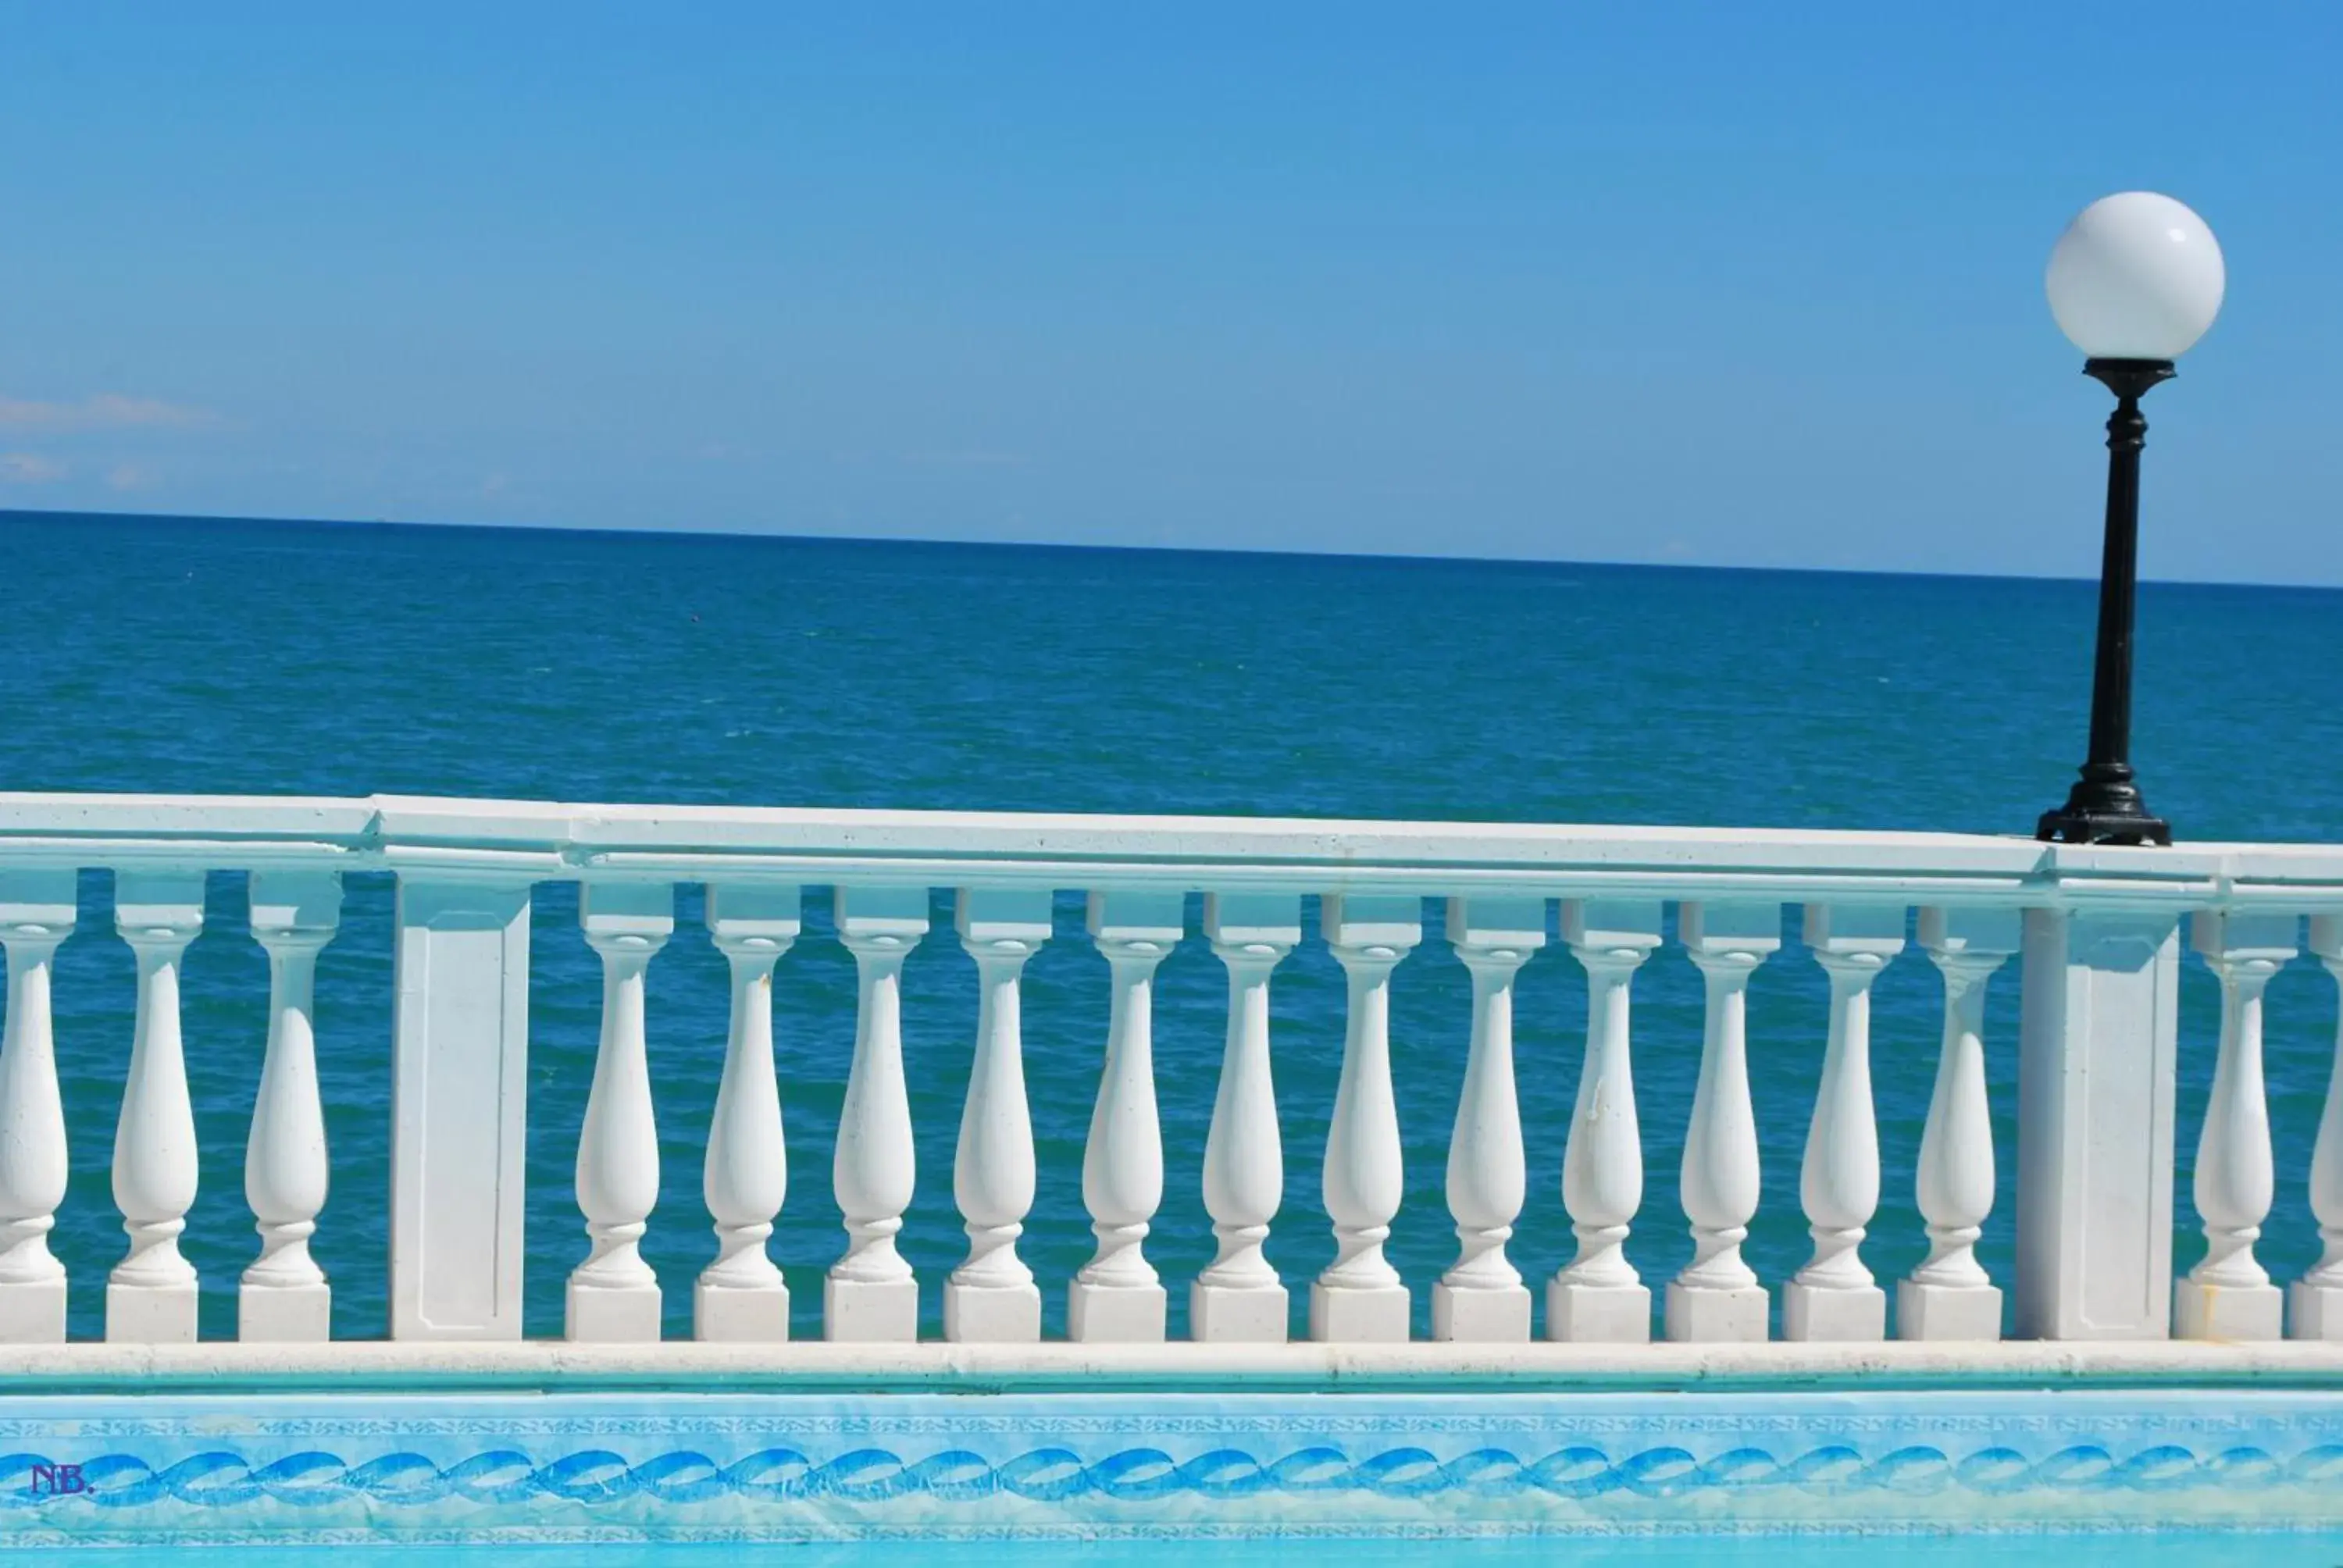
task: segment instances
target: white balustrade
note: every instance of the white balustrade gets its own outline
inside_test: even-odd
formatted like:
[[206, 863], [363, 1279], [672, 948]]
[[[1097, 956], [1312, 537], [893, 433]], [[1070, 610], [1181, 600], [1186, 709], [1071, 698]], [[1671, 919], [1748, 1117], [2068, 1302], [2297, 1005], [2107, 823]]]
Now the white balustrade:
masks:
[[1346, 976], [1348, 996], [1343, 1057], [1323, 1161], [1322, 1192], [1336, 1241], [1336, 1258], [1312, 1284], [1310, 1337], [1322, 1342], [1399, 1342], [1409, 1338], [1410, 1292], [1383, 1251], [1403, 1195], [1403, 1153], [1390, 1059], [1390, 987], [1393, 969], [1422, 939], [1420, 898], [1330, 894], [1322, 900], [1322, 932]]
[[51, 980], [55, 951], [75, 928], [77, 876], [67, 869], [0, 870], [0, 949], [5, 949], [7, 969], [5, 1029], [0, 1029], [0, 1343], [59, 1343], [66, 1336], [67, 1272], [48, 1244], [56, 1210], [65, 1196], [69, 1173], [67, 1132], [55, 1060]]
[[1476, 1342], [1519, 1342], [1530, 1338], [1531, 1304], [1528, 1289], [1505, 1251], [1526, 1197], [1526, 1163], [1513, 1055], [1514, 980], [1521, 967], [1546, 942], [1544, 900], [1483, 898], [1449, 900], [1445, 913], [1445, 935], [1472, 978], [1472, 1013], [1465, 1070], [1450, 1142], [1445, 1193], [1460, 1242], [1459, 1257], [1433, 1287], [1433, 1324], [1434, 1340]]
[[2264, 991], [2270, 979], [2297, 954], [2300, 921], [2293, 915], [2239, 915], [2204, 910], [2193, 918], [2193, 943], [2221, 981], [2223, 1011], [2215, 1070], [2197, 1149], [2193, 1193], [2207, 1241], [2207, 1254], [2176, 1288], [2175, 1332], [2181, 1338], [2234, 1341], [2278, 1339], [2282, 1324], [2282, 1294], [2253, 1253], [2274, 1196], [2275, 1178], [2262, 1060]]
[[336, 934], [341, 901], [340, 879], [332, 873], [255, 873], [249, 883], [250, 930], [269, 958], [269, 1026], [246, 1160], [246, 1191], [262, 1242], [259, 1255], [242, 1275], [238, 1298], [238, 1338], [256, 1342], [317, 1342], [331, 1338], [331, 1292], [326, 1276], [310, 1253], [309, 1241], [329, 1191], [329, 1160], [316, 1058], [314, 990], [317, 956]]
[[2297, 1339], [2343, 1341], [2343, 913], [2315, 917], [2309, 923], [2309, 945], [2336, 983], [2338, 1003], [2336, 1040], [2308, 1183], [2310, 1207], [2318, 1221], [2322, 1249], [2318, 1261], [2289, 1291], [2290, 1334]]
[[706, 920], [712, 941], [727, 960], [729, 981], [729, 1029], [704, 1161], [703, 1195], [717, 1237], [718, 1253], [694, 1283], [694, 1334], [699, 1341], [782, 1342], [789, 1336], [789, 1295], [782, 1275], [766, 1248], [787, 1195], [787, 1165], [782, 1108], [774, 1055], [772, 984], [775, 967], [800, 933], [801, 894], [796, 886], [746, 883], [709, 887]]
[[1871, 987], [1886, 962], [1903, 949], [1906, 911], [1902, 906], [1819, 904], [1805, 908], [1804, 940], [1830, 980], [1827, 1041], [1802, 1166], [1801, 1194], [1815, 1247], [1812, 1258], [1784, 1288], [1783, 1336], [1793, 1341], [1876, 1341], [1885, 1337], [1885, 1295], [1860, 1259], [1860, 1244], [1879, 1201], [1880, 1160], [1869, 1063]]
[[1192, 1337], [1205, 1342], [1282, 1342], [1288, 1337], [1288, 1294], [1263, 1250], [1283, 1191], [1283, 1163], [1272, 1070], [1270, 1039], [1270, 979], [1274, 969], [1301, 940], [1299, 898], [1286, 895], [1210, 893], [1204, 901], [1204, 931], [1228, 971], [1229, 997], [1226, 1043], [1203, 1161], [1203, 1194], [1217, 1243], [1217, 1255], [1191, 1285]]
[[1662, 910], [1655, 900], [1572, 900], [1563, 905], [1563, 936], [1587, 975], [1588, 1006], [1585, 1047], [1564, 1154], [1563, 1196], [1577, 1242], [1576, 1255], [1547, 1285], [1547, 1334], [1556, 1341], [1641, 1343], [1651, 1338], [1651, 1293], [1625, 1256], [1624, 1246], [1643, 1198], [1644, 1165], [1631, 1056], [1631, 988], [1634, 975], [1662, 940]]
[[1679, 910], [1679, 935], [1705, 981], [1705, 1019], [1700, 1066], [1681, 1167], [1681, 1197], [1694, 1241], [1694, 1258], [1668, 1286], [1664, 1316], [1671, 1341], [1760, 1342], [1767, 1338], [1769, 1298], [1739, 1250], [1759, 1204], [1762, 1172], [1746, 1060], [1746, 989], [1755, 970], [1780, 944], [1781, 912], [1778, 904], [1685, 902]]
[[1992, 909], [1923, 909], [1919, 924], [1921, 944], [1943, 976], [1945, 990], [1943, 1035], [1938, 1067], [1916, 1169], [1916, 1199], [1926, 1223], [1930, 1250], [1925, 1261], [1897, 1288], [1897, 1335], [1908, 1340], [1991, 1341], [2001, 1337], [2002, 1295], [1977, 1260], [1975, 1248], [1995, 1201], [1995, 1158], [1983, 1040], [1986, 982], [2017, 949], [2021, 934], [2016, 910]]
[[669, 884], [588, 883], [580, 900], [586, 940], [603, 962], [601, 1034], [576, 1159], [576, 1189], [590, 1244], [588, 1255], [569, 1275], [566, 1302], [566, 1338], [591, 1342], [657, 1341], [660, 1336], [662, 1295], [655, 1275], [639, 1248], [659, 1192], [660, 1161], [647, 1050], [645, 999], [647, 967], [673, 931], [673, 890]]
[[1092, 891], [1088, 898], [1087, 928], [1110, 966], [1111, 1000], [1105, 1054], [1083, 1158], [1082, 1188], [1098, 1249], [1068, 1287], [1069, 1337], [1084, 1342], [1158, 1342], [1166, 1336], [1167, 1293], [1142, 1247], [1163, 1190], [1163, 1153], [1152, 1058], [1152, 987], [1156, 969], [1184, 936], [1184, 898], [1177, 892]]
[[856, 1034], [833, 1161], [833, 1184], [849, 1239], [848, 1250], [829, 1271], [824, 1290], [824, 1335], [830, 1341], [909, 1342], [919, 1337], [918, 1281], [895, 1242], [915, 1189], [916, 1156], [903, 1062], [900, 1021], [900, 976], [904, 960], [929, 929], [929, 890], [924, 887], [852, 885], [836, 890], [836, 925], [841, 941], [855, 957], [859, 974]]
[[[1309, 1063], [1334, 1092], [1320, 1181], [1335, 1255], [1310, 1286], [1309, 1335], [1335, 1345], [1403, 1343], [1422, 1284], [1435, 1340], [1530, 1348], [1534, 1302], [1513, 1252], [1517, 1225], [1554, 1223], [1555, 1190], [1530, 1183], [1524, 1149], [1562, 1146], [1560, 1193], [1576, 1246], [1544, 1288], [1552, 1341], [1634, 1345], [1654, 1334], [1652, 1292], [1630, 1258], [1646, 1218], [1637, 1091], [1691, 1075], [1690, 1040], [1634, 1039], [1630, 998], [1671, 903], [1706, 1002], [1677, 1191], [1694, 1255], [1667, 1284], [1662, 1322], [1676, 1342], [1763, 1341], [1773, 1301], [1742, 1253], [1763, 1196], [1747, 998], [1793, 902], [1829, 986], [1827, 1013], [1794, 1027], [1822, 1051], [1767, 1039], [1767, 1079], [1812, 1074], [1799, 1191], [1812, 1252], [1783, 1287], [1781, 1332], [1791, 1340], [1879, 1341], [1891, 1323], [1863, 1249], [1875, 1232], [1882, 1165], [1910, 1157], [1927, 1255], [1896, 1283], [1896, 1336], [1951, 1345], [2019, 1337], [2197, 1340], [2191, 1367], [2237, 1341], [2343, 1341], [2343, 1021], [2319, 1049], [2325, 1101], [2314, 1148], [2276, 1140], [2261, 1060], [2268, 981], [2305, 942], [2343, 987], [2343, 847], [2237, 845], [2097, 849], [1984, 837], [598, 807], [376, 798], [356, 802], [0, 795], [0, 939], [7, 985], [0, 1051], [0, 1343], [57, 1343], [67, 1332], [70, 1118], [80, 1070], [60, 1070], [58, 1036], [85, 1002], [52, 1000], [85, 869], [112, 872], [116, 928], [136, 955], [136, 1014], [114, 1140], [113, 1188], [129, 1244], [106, 1282], [106, 1337], [160, 1344], [196, 1338], [198, 1278], [182, 1246], [200, 1167], [180, 1001], [182, 960], [204, 926], [205, 867], [249, 875], [251, 937], [267, 959], [266, 1032], [243, 1153], [258, 1256], [241, 1253], [236, 1333], [254, 1342], [328, 1340], [337, 1301], [312, 1250], [334, 1184], [316, 1023], [348, 871], [396, 875], [388, 1328], [397, 1340], [517, 1340], [522, 1330], [531, 889], [568, 877], [603, 977], [601, 1026], [574, 1172], [588, 1246], [565, 1292], [567, 1336], [626, 1344], [660, 1337], [663, 1294], [641, 1249], [663, 1175], [645, 1014], [649, 969], [673, 928], [673, 884], [706, 881], [708, 932], [729, 972], [729, 1023], [719, 1070], [710, 1039], [672, 1070], [717, 1076], [700, 1181], [715, 1245], [697, 1260], [692, 1330], [699, 1340], [778, 1347], [789, 1338], [791, 1295], [775, 1257], [789, 1186], [775, 1011], [775, 967], [801, 934], [801, 882], [827, 888], [858, 978], [852, 1057], [833, 1040], [823, 1081], [846, 1077], [830, 1172], [847, 1242], [823, 1283], [824, 1337], [906, 1345], [920, 1336], [922, 1287], [900, 1242], [920, 1172], [900, 1016], [904, 961], [929, 931], [932, 887], [960, 886], [954, 926], [979, 982], [969, 1075], [922, 1092], [961, 1097], [952, 1185], [967, 1249], [939, 1288], [947, 1341], [1024, 1343], [1040, 1338], [1043, 1290], [1023, 1233], [1038, 1197], [1066, 1204], [1073, 1174], [1041, 1159], [1024, 1063], [1025, 967], [1051, 932], [1054, 890], [1087, 891], [1104, 1037], [1080, 1181], [1096, 1245], [1062, 1288], [1084, 1367], [1166, 1339], [1169, 1280], [1155, 1263], [1200, 1240], [1161, 1233], [1166, 1161], [1158, 1081], [1159, 1004], [1193, 891], [1227, 984], [1226, 1031], [1201, 1171], [1215, 1252], [1187, 1283], [1191, 1337], [1209, 1344], [1282, 1344], [1292, 1320], [1269, 1248], [1285, 1181], [1272, 1045], [1272, 976], [1303, 938], [1296, 888], [1322, 887], [1322, 935], [1347, 981], [1343, 1054]], [[1462, 1061], [1443, 1176], [1457, 1250], [1438, 1279], [1405, 1276], [1388, 1242], [1407, 1192], [1400, 1118], [1432, 1112], [1392, 1057], [1393, 983], [1471, 987], [1424, 1049]], [[1943, 981], [1935, 1085], [1916, 1150], [1897, 1147], [1871, 1102], [1871, 997], [1917, 904], [1919, 942]], [[2172, 1280], [2174, 1096], [2181, 1050], [2212, 1070], [2193, 1183], [2205, 1259]], [[1584, 1053], [1548, 1053], [1560, 1021], [1515, 1010], [1556, 899], [1562, 936], [1588, 981]], [[2283, 1291], [2257, 1255], [2279, 1185], [2306, 1176], [2321, 1254]], [[2222, 990], [2218, 1040], [2180, 1040], [2178, 915]], [[2022, 984], [2014, 1087], [1987, 1070], [1987, 985], [2006, 966]], [[1433, 896], [1461, 970], [1406, 966]], [[1998, 1196], [2016, 1231], [2016, 1264], [1994, 1279], [1979, 1259]], [[1995, 1109], [2016, 1113], [2016, 1188], [1997, 1193]], [[1564, 1071], [1576, 1075], [1567, 1126], [1524, 1128], [1524, 1106], [1548, 1107]], [[2289, 1108], [2301, 1105], [2300, 1063], [2273, 1058]], [[250, 1064], [253, 1040], [201, 1044]], [[1192, 1106], [1193, 1073], [1160, 1087]]]
[[977, 1038], [955, 1157], [954, 1194], [970, 1240], [969, 1255], [947, 1281], [944, 1295], [945, 1338], [953, 1342], [1022, 1342], [1040, 1339], [1041, 1297], [1031, 1269], [1019, 1256], [1016, 1244], [1035, 1194], [1036, 1171], [1032, 1129], [1023, 1070], [1020, 977], [1026, 963], [1051, 933], [1051, 896], [1046, 890], [962, 889], [956, 910], [956, 930], [979, 969], [980, 1005]]

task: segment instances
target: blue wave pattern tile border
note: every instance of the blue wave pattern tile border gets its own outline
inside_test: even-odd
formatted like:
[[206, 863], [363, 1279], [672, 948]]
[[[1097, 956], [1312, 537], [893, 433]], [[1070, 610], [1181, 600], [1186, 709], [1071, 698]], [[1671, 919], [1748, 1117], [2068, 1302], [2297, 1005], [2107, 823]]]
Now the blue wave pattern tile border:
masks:
[[1664, 1395], [1076, 1395], [896, 1396], [562, 1395], [0, 1398], [0, 1539], [17, 1544], [80, 1543], [854, 1539], [882, 1536], [1395, 1534], [1745, 1529], [2326, 1527], [2343, 1525], [2343, 1394], [2212, 1392]]

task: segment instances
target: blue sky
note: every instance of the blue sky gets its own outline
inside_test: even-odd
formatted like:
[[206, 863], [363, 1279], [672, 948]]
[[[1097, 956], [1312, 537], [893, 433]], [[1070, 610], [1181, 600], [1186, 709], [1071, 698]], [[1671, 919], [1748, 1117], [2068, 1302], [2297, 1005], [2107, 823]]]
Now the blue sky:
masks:
[[2216, 327], [2152, 401], [2144, 569], [2157, 578], [2343, 582], [2343, 7], [2122, 5], [914, 5], [846, 7], [65, 6], [0, 0], [0, 507], [2077, 575], [2096, 571], [2104, 404], [2042, 304], [2041, 266], [2066, 218], [2097, 194], [2146, 186], [2197, 206], [2224, 241], [2231, 294]]

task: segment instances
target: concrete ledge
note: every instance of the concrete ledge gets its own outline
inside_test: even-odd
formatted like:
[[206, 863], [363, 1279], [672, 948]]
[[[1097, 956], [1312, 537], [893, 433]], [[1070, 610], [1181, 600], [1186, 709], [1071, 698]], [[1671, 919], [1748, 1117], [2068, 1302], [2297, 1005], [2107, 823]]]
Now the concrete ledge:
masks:
[[2172, 848], [2055, 845], [2013, 836], [1915, 832], [639, 805], [374, 796], [341, 799], [0, 791], [0, 858], [21, 866], [458, 871], [521, 879], [766, 879], [827, 884], [869, 879], [941, 887], [1130, 888], [1428, 892], [1496, 890], [1547, 897], [1728, 898], [1736, 892], [1792, 902], [1869, 893], [1912, 902], [2046, 906], [2104, 903], [2300, 911], [2343, 904], [2343, 845], [2192, 843]]
[[2343, 1342], [1929, 1343], [1596, 1344], [984, 1344], [726, 1343], [588, 1344], [539, 1341], [496, 1343], [346, 1342], [320, 1344], [77, 1344], [0, 1347], [0, 1393], [388, 1390], [628, 1391], [698, 1392], [1374, 1392], [1483, 1390], [1519, 1392], [1627, 1391], [2136, 1388], [2343, 1389]]

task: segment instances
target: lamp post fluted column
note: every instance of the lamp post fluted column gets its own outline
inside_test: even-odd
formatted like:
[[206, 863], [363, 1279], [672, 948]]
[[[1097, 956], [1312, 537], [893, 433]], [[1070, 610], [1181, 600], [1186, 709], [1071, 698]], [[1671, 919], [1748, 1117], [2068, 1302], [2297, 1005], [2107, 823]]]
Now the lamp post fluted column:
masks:
[[2147, 424], [2138, 407], [2141, 397], [2177, 371], [2171, 360], [2096, 358], [2087, 361], [2084, 372], [2107, 386], [2118, 401], [2107, 422], [2108, 475], [2088, 753], [2064, 806], [2041, 816], [2036, 838], [2082, 843], [2170, 844], [2170, 826], [2147, 810], [2129, 761], [2140, 461]]

